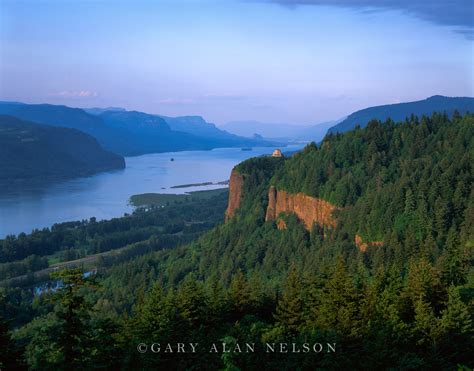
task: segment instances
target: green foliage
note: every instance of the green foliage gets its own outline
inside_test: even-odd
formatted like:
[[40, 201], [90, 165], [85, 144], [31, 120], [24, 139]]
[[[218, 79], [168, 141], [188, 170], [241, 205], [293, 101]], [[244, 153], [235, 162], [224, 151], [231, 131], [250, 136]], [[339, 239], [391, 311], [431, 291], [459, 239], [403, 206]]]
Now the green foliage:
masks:
[[431, 233], [440, 245], [446, 243], [447, 233], [452, 227], [457, 235], [464, 220], [464, 213], [467, 208], [473, 181], [472, 165], [474, 161], [474, 116], [467, 114], [463, 117], [455, 116], [451, 121], [443, 114], [433, 114], [433, 117], [421, 117], [421, 124], [415, 116], [403, 123], [397, 124], [390, 120], [383, 123], [374, 120], [369, 123], [366, 129], [356, 129], [345, 134], [327, 135], [320, 147], [312, 144], [285, 162], [284, 166], [277, 170], [271, 184], [293, 193], [301, 192], [324, 199], [347, 210], [341, 217], [351, 222], [358, 233], [370, 240], [379, 240], [384, 238], [388, 228], [393, 228], [398, 235], [406, 236], [411, 233], [416, 246]]
[[[189, 199], [194, 200], [203, 199], [207, 199], [222, 193], [227, 193], [227, 188], [221, 188], [219, 189], [199, 191], [194, 191], [182, 194], [171, 194], [153, 193], [149, 193], [133, 195], [130, 198], [130, 204], [136, 207], [160, 207], [169, 206], [170, 204]], [[179, 188], [178, 186], [173, 188]]]
[[[48, 258], [56, 263], [82, 258], [86, 256], [129, 247], [128, 252], [123, 250], [121, 254], [129, 258], [133, 255], [141, 255], [146, 252], [171, 247], [188, 242], [204, 231], [210, 229], [214, 224], [223, 219], [222, 214], [227, 202], [227, 190], [216, 190], [208, 192], [200, 193], [187, 199], [176, 202], [168, 207], [149, 208], [147, 211], [139, 209], [130, 216], [97, 222], [95, 218], [78, 222], [69, 222], [53, 225], [51, 229], [35, 230], [29, 235], [22, 233], [17, 236], [8, 236], [0, 242], [0, 281], [40, 270], [49, 267]], [[111, 254], [101, 259], [102, 265], [110, 265], [117, 262], [120, 258]]]
[[[0, 350], [1, 348], [0, 357], [0, 369], [7, 368], [9, 369], [12, 368], [16, 365], [20, 364], [20, 353], [17, 348], [17, 346], [12, 338], [11, 333], [9, 327], [9, 322], [0, 313]], [[0, 292], [0, 307], [2, 308], [2, 312], [4, 312], [5, 300], [4, 294]]]
[[291, 266], [282, 294], [278, 301], [275, 316], [276, 322], [289, 330], [289, 331], [297, 333], [300, 329], [303, 323], [303, 301], [301, 296], [302, 292], [302, 283], [295, 265]]
[[[313, 143], [290, 159], [256, 158], [244, 162], [235, 168], [243, 177], [243, 199], [235, 217], [202, 235], [190, 244], [157, 251], [119, 261], [98, 274], [102, 290], [86, 288], [78, 275], [75, 286], [67, 286], [36, 301], [39, 315], [15, 333], [16, 344], [26, 347], [24, 358], [30, 368], [64, 364], [66, 355], [72, 364], [81, 360], [86, 365], [119, 365], [123, 368], [166, 369], [451, 369], [474, 367], [473, 283], [472, 264], [474, 195], [472, 173], [474, 116], [468, 115], [448, 120], [446, 115], [435, 114], [430, 118], [412, 118], [401, 124], [372, 122], [364, 129], [358, 129], [343, 135], [329, 135], [319, 148]], [[287, 228], [279, 231], [273, 221], [265, 221], [269, 184], [292, 192], [304, 192], [330, 201], [343, 208], [337, 212], [338, 227], [329, 229], [315, 225], [309, 232], [294, 215], [283, 216]], [[138, 343], [158, 342], [163, 346], [188, 341], [198, 343], [201, 350], [195, 353], [162, 352], [141, 354], [136, 349]], [[292, 348], [307, 343], [336, 344], [337, 352], [297, 352], [279, 353], [265, 352], [266, 343]], [[357, 232], [366, 240], [382, 239], [384, 245], [372, 246], [364, 253], [355, 246], [354, 236]], [[69, 355], [55, 342], [57, 338], [66, 339], [72, 349]], [[256, 352], [244, 352], [245, 344], [254, 344]], [[96, 346], [99, 334], [105, 334], [102, 347]], [[214, 342], [220, 352], [208, 352]], [[112, 360], [105, 357], [112, 350], [117, 357]], [[47, 299], [55, 296], [54, 307]], [[65, 326], [65, 318], [70, 318], [70, 325]], [[129, 222], [121, 219], [113, 223]]]

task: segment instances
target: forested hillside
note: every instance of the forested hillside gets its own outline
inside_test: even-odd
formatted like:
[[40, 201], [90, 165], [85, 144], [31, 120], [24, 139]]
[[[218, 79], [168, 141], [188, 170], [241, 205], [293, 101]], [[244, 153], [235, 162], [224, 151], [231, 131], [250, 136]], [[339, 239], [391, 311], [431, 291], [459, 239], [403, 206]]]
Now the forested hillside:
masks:
[[[135, 367], [169, 369], [334, 369], [471, 369], [474, 365], [474, 277], [473, 273], [474, 221], [474, 198], [472, 165], [474, 161], [474, 115], [433, 115], [399, 123], [372, 121], [363, 129], [326, 137], [320, 147], [312, 144], [291, 158], [256, 157], [239, 164], [235, 169], [242, 177], [242, 199], [234, 216], [190, 244], [147, 254], [116, 265], [91, 279], [83, 277], [81, 271], [66, 271], [56, 277], [66, 283], [66, 288], [35, 298], [36, 318], [5, 337], [11, 358], [20, 357], [32, 368], [51, 367], [67, 364], [85, 367]], [[294, 215], [279, 215], [286, 227], [279, 229], [276, 221], [265, 221], [270, 186], [291, 193], [302, 193], [323, 199], [337, 206], [334, 226], [315, 225], [309, 229]], [[137, 352], [137, 344], [175, 344], [179, 342], [200, 343], [197, 353]], [[381, 242], [362, 251], [354, 239], [358, 233], [365, 239]], [[264, 346], [268, 344], [288, 344], [288, 352], [267, 353]], [[213, 343], [224, 343], [233, 351], [213, 353], [209, 351]], [[323, 351], [304, 351], [303, 344], [323, 343]], [[240, 351], [246, 343], [255, 344], [255, 352]], [[336, 352], [326, 352], [326, 343], [335, 344]], [[291, 351], [293, 342], [299, 351]]]
[[356, 129], [344, 135], [328, 135], [320, 147], [309, 145], [302, 153], [298, 153], [277, 172], [272, 180], [277, 189], [283, 189], [295, 193], [300, 192], [326, 200], [345, 210], [340, 215], [354, 231], [372, 240], [390, 240], [390, 232], [419, 242], [435, 239], [440, 245], [445, 242], [448, 233], [462, 235], [465, 241], [470, 237], [466, 234], [471, 227], [472, 217], [469, 202], [472, 198], [474, 147], [474, 128], [472, 116], [461, 117], [456, 114], [451, 122], [445, 114], [435, 114], [429, 118], [424, 116], [399, 124], [389, 120], [383, 123], [376, 121], [369, 122], [366, 129]]
[[329, 133], [345, 132], [359, 126], [364, 127], [370, 120], [375, 119], [384, 121], [390, 118], [396, 122], [403, 121], [412, 115], [420, 117], [423, 115], [430, 116], [435, 112], [444, 112], [450, 116], [456, 111], [463, 115], [468, 112], [474, 112], [474, 98], [470, 97], [448, 97], [439, 95], [435, 95], [426, 99], [412, 102], [408, 102], [369, 107], [355, 112], [351, 114], [345, 119], [328, 130]]
[[47, 182], [94, 174], [102, 171], [122, 169], [126, 166], [123, 157], [104, 150], [93, 137], [77, 130], [43, 125], [25, 121], [9, 116], [0, 115], [0, 186], [14, 186], [21, 182]]

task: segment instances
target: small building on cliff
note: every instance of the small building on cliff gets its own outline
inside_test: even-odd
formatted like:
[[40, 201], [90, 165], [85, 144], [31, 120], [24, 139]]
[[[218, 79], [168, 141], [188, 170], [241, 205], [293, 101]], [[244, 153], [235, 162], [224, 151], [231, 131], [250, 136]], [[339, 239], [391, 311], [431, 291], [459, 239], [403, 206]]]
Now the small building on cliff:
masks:
[[280, 149], [275, 149], [272, 154], [272, 157], [283, 157], [282, 153]]

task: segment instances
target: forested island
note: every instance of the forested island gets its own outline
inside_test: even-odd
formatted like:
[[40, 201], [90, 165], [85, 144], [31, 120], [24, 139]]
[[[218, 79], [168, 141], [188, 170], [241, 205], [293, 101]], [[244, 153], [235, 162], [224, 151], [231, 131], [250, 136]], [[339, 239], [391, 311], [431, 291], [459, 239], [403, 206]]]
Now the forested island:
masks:
[[[181, 194], [146, 193], [144, 194], [132, 195], [130, 198], [130, 204], [136, 207], [144, 208], [155, 207], [161, 207], [168, 206], [179, 201], [193, 201], [195, 200], [212, 198], [212, 197], [223, 193], [227, 194], [227, 188], [221, 188], [219, 189], [211, 190], [195, 191], [187, 193]], [[188, 187], [186, 186], [179, 186], [175, 187], [169, 187], [174, 188]], [[193, 185], [189, 185], [190, 187]]]
[[[15, 264], [28, 264], [35, 259], [53, 259], [64, 254], [86, 255], [126, 248], [129, 253], [106, 257], [94, 266], [98, 273], [84, 275], [92, 266], [55, 272], [51, 278], [62, 283], [59, 288], [34, 294], [35, 275], [21, 285], [4, 276], [0, 307], [3, 366], [15, 365], [37, 369], [73, 367], [91, 368], [228, 369], [473, 369], [473, 335], [474, 281], [473, 258], [474, 236], [474, 194], [472, 165], [474, 161], [474, 115], [454, 113], [451, 118], [442, 113], [410, 118], [400, 122], [371, 120], [364, 128], [357, 127], [343, 134], [329, 134], [320, 145], [312, 144], [290, 157], [263, 157], [250, 159], [235, 167], [229, 190], [233, 208], [224, 224], [227, 195], [223, 193], [207, 198], [180, 202], [104, 222], [88, 221], [61, 224], [47, 230], [1, 240], [0, 262], [4, 272]], [[335, 344], [336, 352], [238, 352], [238, 344], [255, 344], [256, 349], [265, 349], [265, 344], [321, 344]], [[171, 344], [186, 342], [198, 343], [201, 349], [210, 349], [213, 343], [225, 343], [231, 352], [138, 352], [137, 345], [154, 343]], [[318, 213], [297, 203], [302, 196], [318, 205], [331, 205], [330, 212]], [[38, 267], [26, 266], [26, 272], [34, 272]]]

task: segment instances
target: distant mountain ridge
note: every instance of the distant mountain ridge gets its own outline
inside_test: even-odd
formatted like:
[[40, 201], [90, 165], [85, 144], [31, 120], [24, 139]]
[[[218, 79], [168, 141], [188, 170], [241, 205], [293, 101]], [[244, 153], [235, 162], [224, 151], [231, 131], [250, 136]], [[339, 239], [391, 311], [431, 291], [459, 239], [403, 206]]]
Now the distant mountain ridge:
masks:
[[122, 169], [126, 166], [123, 157], [104, 150], [93, 137], [75, 129], [50, 126], [26, 121], [10, 116], [0, 115], [0, 185], [4, 186], [22, 181], [47, 182], [83, 176], [88, 176], [104, 171]]
[[145, 153], [164, 152], [177, 151], [191, 149], [211, 149], [212, 145], [209, 140], [198, 138], [188, 133], [172, 130], [163, 118], [153, 115], [151, 115], [136, 111], [110, 111], [100, 114], [99, 118], [119, 137], [127, 138], [127, 143], [115, 145], [115, 143], [110, 143], [109, 148], [113, 151], [119, 152], [122, 151], [129, 155], [139, 155]]
[[470, 97], [449, 97], [436, 95], [426, 99], [418, 101], [385, 105], [370, 107], [355, 112], [351, 114], [344, 120], [338, 124], [330, 128], [328, 132], [332, 133], [349, 131], [357, 126], [365, 127], [370, 120], [375, 119], [383, 121], [389, 118], [396, 122], [403, 121], [409, 116], [413, 115], [421, 117], [422, 115], [429, 116], [434, 112], [446, 112], [450, 117], [456, 109], [461, 114], [468, 112], [474, 112], [474, 98]]
[[118, 108], [103, 108], [83, 109], [51, 104], [28, 104], [13, 102], [0, 102], [0, 114], [9, 115], [33, 122], [55, 126], [73, 128], [94, 136], [104, 148], [113, 152], [126, 156], [130, 156], [162, 152], [188, 150], [207, 150], [220, 147], [269, 146], [278, 145], [273, 142], [256, 138], [252, 139], [237, 136], [218, 129], [212, 124], [207, 123], [201, 117], [193, 116], [172, 118]]
[[168, 117], [159, 115], [170, 127], [173, 130], [186, 132], [198, 136], [203, 137], [210, 136], [231, 141], [235, 140], [239, 138], [239, 136], [217, 128], [214, 124], [206, 122], [201, 116], [190, 116]]
[[112, 111], [126, 111], [126, 109], [119, 107], [110, 107], [102, 108], [98, 107], [95, 107], [91, 108], [83, 108], [84, 111], [90, 114], [95, 115], [99, 115], [105, 112]]
[[326, 122], [314, 125], [300, 125], [284, 123], [267, 123], [251, 120], [245, 121], [232, 121], [220, 126], [220, 128], [228, 131], [234, 134], [248, 137], [252, 137], [255, 133], [266, 138], [277, 139], [313, 141], [318, 142], [323, 139], [328, 129], [338, 123], [340, 120]]

